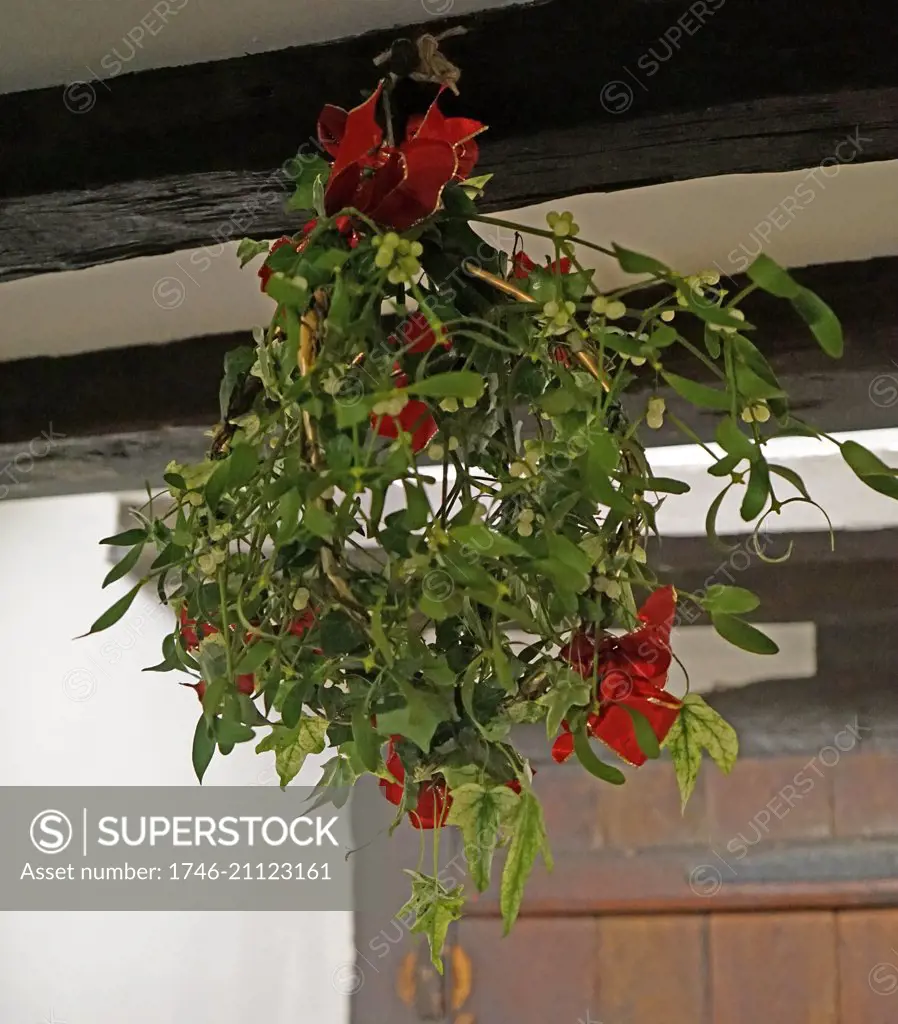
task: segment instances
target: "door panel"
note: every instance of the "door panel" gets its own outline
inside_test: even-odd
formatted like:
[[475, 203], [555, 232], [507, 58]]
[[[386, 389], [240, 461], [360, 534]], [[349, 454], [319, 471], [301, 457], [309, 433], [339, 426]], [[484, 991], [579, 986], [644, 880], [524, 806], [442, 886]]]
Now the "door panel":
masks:
[[709, 958], [711, 981], [712, 1021], [725, 1024], [838, 1024], [836, 936], [835, 914], [827, 913], [734, 913], [715, 915], [710, 922]]

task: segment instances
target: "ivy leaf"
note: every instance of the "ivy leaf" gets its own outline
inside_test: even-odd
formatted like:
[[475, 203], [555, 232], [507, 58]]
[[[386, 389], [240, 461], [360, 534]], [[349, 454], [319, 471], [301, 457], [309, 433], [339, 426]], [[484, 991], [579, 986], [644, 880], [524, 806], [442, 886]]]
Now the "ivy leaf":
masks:
[[240, 241], [237, 250], [237, 256], [240, 261], [240, 267], [242, 268], [253, 259], [260, 254], [269, 250], [269, 243], [265, 241], [257, 241], [250, 238], [245, 238]]
[[396, 734], [410, 739], [425, 753], [429, 752], [434, 733], [440, 722], [454, 720], [456, 716], [451, 698], [445, 695], [416, 690], [409, 687], [405, 691], [406, 706], [394, 710], [378, 714], [378, 730], [386, 735]]
[[330, 167], [328, 161], [318, 154], [300, 153], [292, 163], [298, 166], [292, 176], [296, 186], [295, 192], [290, 198], [287, 205], [290, 210], [308, 211], [316, 209], [316, 188], [319, 178], [327, 178]]
[[439, 973], [444, 973], [441, 956], [450, 924], [460, 919], [464, 900], [461, 886], [450, 890], [436, 878], [423, 875], [407, 868], [405, 872], [412, 877], [412, 896], [396, 915], [397, 920], [402, 920], [413, 914], [415, 922], [409, 930], [413, 933], [425, 934], [428, 940], [433, 965]]
[[765, 634], [755, 627], [731, 614], [720, 611], [712, 611], [711, 616], [714, 627], [719, 634], [731, 644], [751, 653], [770, 655], [778, 653], [779, 649], [777, 644]]
[[514, 814], [519, 797], [509, 788], [501, 785], [488, 788], [475, 783], [463, 785], [452, 791], [452, 805], [447, 820], [448, 824], [458, 826], [462, 832], [468, 869], [478, 891], [483, 892], [489, 887], [493, 857], [498, 840], [501, 822]]
[[552, 870], [553, 864], [548, 845], [541, 805], [533, 793], [525, 790], [519, 798], [517, 813], [510, 824], [512, 839], [502, 875], [500, 890], [500, 907], [504, 923], [504, 935], [508, 934], [518, 915], [526, 882], [534, 865], [537, 854], [541, 853], [548, 869]]
[[144, 583], [141, 581], [112, 605], [94, 622], [89, 631], [81, 636], [87, 636], [105, 630], [120, 620], [130, 607]]
[[216, 741], [213, 730], [209, 727], [205, 715], [201, 714], [198, 720], [194, 736], [192, 748], [192, 762], [198, 781], [201, 783], [214, 754], [216, 747]]
[[342, 755], [338, 755], [325, 763], [322, 767], [322, 775], [309, 797], [310, 805], [304, 810], [308, 813], [330, 802], [338, 809], [345, 805], [350, 795], [350, 789], [358, 776], [351, 766], [350, 760]]
[[731, 407], [731, 399], [728, 393], [691, 380], [672, 373], [663, 372], [662, 376], [671, 387], [682, 397], [692, 404], [701, 408], [724, 411], [729, 411]]
[[273, 749], [276, 757], [276, 767], [282, 788], [286, 787], [299, 772], [308, 754], [316, 754], [324, 751], [327, 722], [324, 718], [304, 716], [291, 730], [281, 725], [274, 725], [271, 733], [256, 746], [256, 754]]
[[548, 709], [546, 719], [547, 740], [552, 741], [560, 729], [562, 720], [566, 718], [571, 706], [587, 706], [591, 698], [590, 686], [576, 674], [568, 670], [564, 673], [559, 673], [548, 692], [539, 698], [538, 703]]
[[704, 749], [724, 773], [729, 773], [735, 763], [738, 752], [738, 738], [734, 729], [712, 708], [699, 695], [690, 693], [684, 698], [680, 712], [663, 744], [669, 750], [674, 766], [684, 810], [694, 789]]

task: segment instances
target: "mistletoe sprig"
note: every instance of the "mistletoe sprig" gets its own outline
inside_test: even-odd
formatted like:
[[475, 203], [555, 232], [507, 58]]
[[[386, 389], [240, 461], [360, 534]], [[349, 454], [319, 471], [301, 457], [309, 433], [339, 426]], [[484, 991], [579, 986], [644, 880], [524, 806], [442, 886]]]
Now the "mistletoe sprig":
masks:
[[[267, 328], [255, 330], [254, 344], [227, 354], [219, 424], [203, 463], [168, 466], [165, 491], [136, 511], [137, 526], [104, 542], [130, 549], [105, 582], [125, 577], [148, 545], [157, 552], [148, 574], [94, 624], [92, 633], [115, 623], [147, 584], [175, 611], [157, 671], [189, 673], [202, 706], [192, 749], [196, 774], [244, 741], [273, 752], [282, 785], [296, 777], [308, 755], [332, 750], [318, 788], [324, 800], [371, 773], [401, 821], [423, 830], [459, 827], [474, 888], [488, 888], [497, 849], [507, 847], [499, 895], [507, 930], [518, 914], [526, 881], [538, 856], [552, 863], [531, 767], [513, 743], [515, 724], [542, 721], [556, 762], [573, 759], [609, 785], [626, 781], [615, 759], [637, 767], [668, 748], [685, 803], [705, 752], [726, 772], [738, 752], [734, 731], [695, 694], [679, 699], [667, 689], [677, 592], [660, 584], [646, 560], [645, 544], [664, 496], [688, 490], [686, 483], [654, 475], [642, 441], [665, 417], [662, 387], [720, 415], [709, 473], [722, 482], [706, 523], [711, 540], [724, 496], [741, 491], [741, 517], [757, 526], [791, 501], [813, 501], [797, 473], [766, 458], [768, 440], [781, 434], [823, 435], [793, 415], [743, 303], [756, 288], [788, 300], [829, 355], [841, 355], [843, 334], [831, 309], [766, 256], [751, 265], [747, 287], [732, 295], [713, 272], [685, 277], [652, 257], [582, 239], [570, 213], [550, 213], [545, 229], [534, 230], [479, 214], [477, 202], [487, 179], [472, 177], [482, 124], [442, 114], [438, 98], [400, 132], [392, 121], [386, 81], [355, 110], [324, 109], [318, 128], [324, 157], [300, 158], [292, 210], [315, 210], [296, 233], [270, 244], [246, 239], [239, 248], [243, 264], [264, 253], [259, 281], [276, 306]], [[752, 652], [774, 653], [775, 643], [743, 618], [759, 601], [743, 588], [719, 586], [689, 598], [704, 609], [723, 638]], [[438, 964], [447, 926], [461, 914], [464, 894], [417, 870], [409, 904]], [[555, 257], [539, 266], [517, 246], [510, 256], [485, 243], [473, 226], [502, 225], [549, 240]], [[849, 468], [876, 491], [898, 497], [898, 472], [852, 441], [840, 448]], [[604, 293], [581, 258], [593, 250], [612, 258], [640, 283]], [[642, 416], [627, 417], [621, 399], [628, 392], [649, 393]], [[670, 370], [674, 349], [685, 350], [696, 377]]]

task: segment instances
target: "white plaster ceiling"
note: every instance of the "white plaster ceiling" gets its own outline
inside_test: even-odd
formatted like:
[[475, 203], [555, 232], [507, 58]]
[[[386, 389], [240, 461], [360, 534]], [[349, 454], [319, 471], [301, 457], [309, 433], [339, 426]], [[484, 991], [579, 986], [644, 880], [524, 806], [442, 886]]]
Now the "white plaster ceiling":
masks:
[[[0, 93], [116, 76], [146, 69], [220, 59], [326, 41], [399, 25], [424, 24], [439, 17], [467, 15], [474, 11], [507, 5], [515, 0], [9, 0], [7, 0], [0, 0]], [[302, 86], [302, 68], [297, 68], [297, 86]]]
[[[661, 257], [685, 273], [716, 265], [725, 273], [737, 273], [765, 238], [765, 251], [789, 267], [898, 254], [898, 160], [877, 163], [840, 165], [788, 173], [721, 176], [604, 194], [584, 195], [507, 214], [515, 219], [543, 225], [546, 210], [567, 207], [575, 214], [583, 236], [602, 243], [614, 242]], [[77, 271], [27, 278], [0, 285], [0, 361], [42, 354], [55, 355], [245, 330], [268, 319], [272, 304], [258, 289], [255, 264], [241, 272], [232, 246], [125, 261]], [[623, 274], [601, 256], [599, 282], [606, 287], [621, 283]], [[491, 239], [507, 248], [512, 244], [512, 232], [483, 229]], [[526, 247], [535, 258], [543, 253], [536, 239]], [[796, 194], [802, 204], [783, 214]]]

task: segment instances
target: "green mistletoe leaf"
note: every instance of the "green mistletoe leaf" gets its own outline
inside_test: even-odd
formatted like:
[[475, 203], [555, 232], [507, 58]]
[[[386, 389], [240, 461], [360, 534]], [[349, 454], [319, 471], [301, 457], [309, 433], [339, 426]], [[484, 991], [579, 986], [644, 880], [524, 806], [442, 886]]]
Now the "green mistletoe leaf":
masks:
[[769, 475], [766, 462], [762, 457], [752, 463], [748, 482], [740, 509], [741, 518], [745, 521], [751, 521], [759, 515], [767, 503], [770, 487]]
[[770, 655], [778, 653], [779, 649], [777, 644], [760, 630], [734, 615], [720, 611], [712, 611], [711, 616], [714, 627], [719, 634], [731, 644], [751, 653]]
[[490, 884], [492, 863], [502, 821], [513, 816], [519, 797], [507, 786], [487, 787], [474, 783], [464, 785], [452, 791], [453, 803], [447, 820], [448, 824], [458, 826], [462, 832], [468, 869], [475, 886], [482, 893]]
[[115, 624], [127, 612], [145, 582], [141, 581], [106, 610], [92, 625], [89, 631], [81, 636], [90, 635], [104, 630]]
[[700, 604], [707, 610], [711, 612], [721, 612], [731, 614], [743, 614], [755, 610], [760, 604], [759, 598], [752, 592], [744, 588], [719, 584], [712, 584], [700, 598]]
[[508, 556], [527, 557], [527, 552], [521, 545], [512, 539], [481, 524], [471, 524], [452, 527], [448, 532], [451, 538], [473, 549], [479, 557], [499, 558]]
[[796, 311], [808, 325], [823, 351], [835, 358], [842, 356], [844, 344], [842, 328], [832, 309], [810, 290], [800, 285], [786, 270], [765, 254], [761, 254], [747, 269], [747, 276], [763, 290], [775, 296], [788, 299]]
[[888, 466], [873, 453], [859, 443], [852, 441], [841, 442], [840, 449], [843, 459], [859, 479], [870, 488], [889, 497], [898, 498], [898, 470]]
[[614, 243], [612, 247], [621, 269], [627, 273], [636, 274], [650, 274], [654, 276], [665, 277], [670, 273], [670, 269], [662, 262], [653, 257], [626, 249]]
[[133, 528], [122, 532], [113, 536], [107, 537], [98, 542], [103, 545], [120, 546], [125, 546], [129, 547], [147, 539], [148, 535], [146, 530], [142, 528]]
[[305, 716], [291, 729], [276, 724], [269, 735], [256, 746], [256, 753], [273, 750], [276, 758], [276, 767], [282, 788], [287, 786], [300, 771], [307, 755], [323, 752], [325, 745], [325, 735], [328, 723], [324, 718]]
[[714, 410], [727, 411], [731, 408], [731, 399], [728, 393], [716, 389], [672, 373], [663, 372], [662, 376], [671, 387], [682, 397], [695, 406]]
[[526, 882], [532, 870], [537, 854], [541, 853], [547, 868], [552, 871], [553, 863], [548, 844], [541, 805], [533, 793], [525, 791], [519, 798], [517, 813], [510, 823], [512, 839], [502, 875], [500, 890], [500, 907], [504, 923], [504, 935], [508, 934], [518, 915]]
[[755, 460], [759, 454], [756, 446], [742, 431], [732, 417], [728, 416], [720, 420], [715, 435], [718, 444], [730, 455], [739, 460], [745, 459], [751, 461]]
[[201, 714], [198, 720], [194, 736], [192, 748], [192, 762], [198, 781], [202, 783], [204, 775], [213, 757], [216, 747], [216, 741], [214, 733], [207, 722], [205, 715]]
[[458, 371], [456, 372], [438, 374], [416, 381], [409, 382], [405, 390], [410, 394], [438, 398], [453, 397], [459, 399], [475, 400], [480, 398], [483, 392], [484, 382], [481, 375], [472, 371]]
[[591, 746], [584, 726], [574, 733], [574, 750], [579, 762], [589, 773], [602, 780], [615, 785], [623, 785], [626, 781], [626, 777], [619, 769], [602, 761], [596, 754]]
[[660, 755], [660, 746], [656, 735], [649, 721], [641, 712], [634, 708], [624, 706], [633, 723], [635, 736], [640, 749], [645, 756], [650, 759], [657, 759]]
[[738, 738], [734, 729], [697, 694], [688, 694], [684, 699], [679, 715], [662, 745], [668, 749], [673, 762], [684, 809], [694, 789], [702, 757], [702, 751], [706, 750], [711, 758], [724, 773], [729, 773], [735, 763], [738, 752]]
[[109, 571], [102, 584], [103, 589], [107, 586], [121, 578], [131, 571], [137, 563], [144, 548], [144, 541], [141, 540]]
[[274, 645], [264, 641], [257, 641], [249, 645], [235, 667], [235, 675], [254, 673], [261, 668], [274, 650]]
[[256, 357], [255, 349], [248, 346], [241, 346], [226, 353], [224, 360], [224, 374], [220, 385], [219, 394], [220, 416], [223, 421], [227, 416], [232, 395], [237, 384], [251, 369]]

